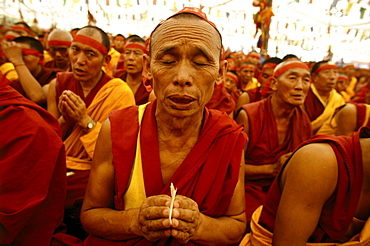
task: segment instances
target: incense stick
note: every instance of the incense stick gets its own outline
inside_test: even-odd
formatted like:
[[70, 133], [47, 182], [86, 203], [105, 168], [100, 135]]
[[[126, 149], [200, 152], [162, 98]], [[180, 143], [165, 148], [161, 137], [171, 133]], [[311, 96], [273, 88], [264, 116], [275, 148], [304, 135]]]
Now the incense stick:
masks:
[[170, 186], [171, 195], [171, 199], [172, 197], [171, 201], [169, 213], [169, 217], [170, 225], [172, 225], [172, 215], [174, 202], [177, 190], [174, 186], [172, 182]]

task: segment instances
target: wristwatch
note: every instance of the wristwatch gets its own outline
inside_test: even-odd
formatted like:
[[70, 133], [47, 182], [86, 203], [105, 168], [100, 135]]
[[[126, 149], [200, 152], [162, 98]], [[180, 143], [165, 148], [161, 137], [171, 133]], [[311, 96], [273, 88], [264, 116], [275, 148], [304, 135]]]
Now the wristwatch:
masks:
[[85, 127], [85, 131], [88, 131], [94, 128], [95, 124], [95, 123], [92, 119], [92, 121], [88, 123], [86, 129]]

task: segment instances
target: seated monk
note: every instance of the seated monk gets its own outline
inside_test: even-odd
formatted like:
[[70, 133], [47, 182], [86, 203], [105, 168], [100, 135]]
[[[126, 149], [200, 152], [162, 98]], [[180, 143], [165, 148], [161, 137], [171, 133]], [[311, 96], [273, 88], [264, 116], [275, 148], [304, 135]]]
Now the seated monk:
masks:
[[[97, 144], [86, 194], [81, 213], [81, 220], [84, 227], [91, 235], [84, 241], [85, 245], [216, 245], [227, 245], [239, 243], [245, 231], [244, 179], [243, 150], [247, 138], [241, 126], [236, 124], [229, 116], [216, 110], [208, 110], [205, 106], [211, 97], [215, 84], [221, 84], [226, 70], [227, 62], [221, 59], [222, 39], [214, 24], [207, 19], [205, 14], [198, 9], [188, 7], [163, 22], [155, 28], [150, 37], [150, 57], [144, 54], [144, 71], [146, 76], [152, 83], [157, 99], [146, 105], [135, 106], [112, 112], [102, 127]], [[171, 187], [177, 189], [177, 193], [171, 191]]]
[[0, 237], [0, 245], [14, 245], [18, 246], [39, 245], [51, 245], [55, 231], [62, 223], [63, 217], [63, 205], [66, 194], [66, 161], [64, 145], [60, 137], [60, 128], [56, 119], [45, 110], [21, 95], [13, 88], [9, 86], [10, 82], [0, 72], [0, 127], [1, 131], [0, 138]]
[[363, 246], [370, 245], [370, 157], [370, 128], [364, 127], [350, 136], [335, 136], [325, 135], [315, 136], [297, 148], [290, 158], [284, 165], [271, 187], [266, 202], [254, 212], [251, 227], [251, 233], [246, 235], [240, 245], [258, 246], [303, 245], [337, 246], [341, 245], [356, 246]]
[[324, 60], [314, 64], [311, 70], [312, 82], [305, 101], [304, 107], [311, 121], [313, 132], [315, 134], [327, 134], [334, 135], [335, 132], [326, 127], [323, 128], [326, 122], [330, 121], [336, 109], [337, 108], [345, 104], [345, 100], [343, 98], [335, 89], [336, 82], [338, 77], [338, 67], [331, 62], [326, 60]]
[[56, 76], [57, 70], [43, 67], [43, 47], [40, 41], [30, 37], [18, 37], [11, 42], [3, 43], [2, 46], [4, 52], [8, 60], [12, 62], [18, 74], [19, 79], [12, 82], [10, 85], [18, 91], [22, 95], [46, 109], [47, 108], [46, 101], [49, 84]]
[[363, 103], [357, 102], [349, 102], [342, 106], [338, 107], [330, 120], [325, 123], [322, 127], [327, 132], [333, 132], [337, 135], [349, 135], [363, 126], [370, 126], [370, 121], [369, 123], [370, 115], [370, 88], [364, 94], [363, 99]]
[[124, 47], [123, 57], [124, 67], [123, 69], [119, 69], [114, 73], [114, 77], [119, 78], [126, 82], [132, 91], [135, 96], [136, 105], [139, 105], [147, 103], [149, 98], [149, 93], [146, 88], [144, 84], [144, 79], [142, 75], [143, 65], [143, 55], [148, 53], [145, 42], [146, 41], [139, 37], [133, 37], [129, 39]]
[[286, 61], [277, 66], [271, 79], [271, 89], [275, 91], [266, 99], [256, 102], [244, 105], [236, 116], [236, 122], [245, 126], [244, 130], [248, 135], [249, 139], [245, 154], [245, 188], [246, 210], [247, 219], [250, 220], [253, 211], [264, 202], [270, 186], [281, 166], [299, 144], [308, 139], [312, 136], [311, 124], [307, 115], [300, 107], [304, 102], [310, 83], [310, 75], [309, 68], [303, 63], [299, 61]]
[[260, 84], [260, 86], [256, 88], [255, 88], [245, 91], [242, 92], [236, 103], [236, 110], [240, 109], [243, 105], [253, 102], [255, 102], [268, 97], [272, 92], [270, 88], [270, 84], [269, 80], [270, 78], [273, 74], [274, 68], [282, 61], [281, 59], [276, 57], [271, 57], [273, 58], [269, 58], [263, 62], [261, 71], [260, 71], [258, 80]]

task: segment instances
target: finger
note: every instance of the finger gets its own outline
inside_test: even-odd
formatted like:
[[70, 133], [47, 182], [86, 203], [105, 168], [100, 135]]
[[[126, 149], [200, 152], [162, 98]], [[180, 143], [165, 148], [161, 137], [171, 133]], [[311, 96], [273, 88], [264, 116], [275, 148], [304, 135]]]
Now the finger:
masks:
[[187, 197], [181, 195], [177, 195], [175, 199], [174, 208], [180, 208], [187, 209], [195, 211], [198, 211], [198, 204], [193, 200]]
[[169, 210], [168, 207], [162, 206], [152, 206], [145, 208], [141, 209], [140, 214], [145, 220], [151, 220], [163, 218], [167, 218], [169, 213], [168, 210]]
[[155, 196], [149, 197], [144, 201], [143, 206], [148, 206], [146, 207], [153, 206], [166, 206], [166, 203], [170, 202], [171, 198], [167, 195], [157, 195], [159, 196]]
[[146, 230], [142, 230], [142, 233], [146, 239], [153, 242], [163, 238], [167, 238], [171, 236], [171, 230], [169, 229], [159, 230], [153, 231], [149, 231], [145, 229]]
[[190, 240], [190, 236], [191, 236], [189, 233], [181, 231], [174, 229], [172, 229], [171, 232], [171, 236], [177, 240], [180, 244], [185, 244]]
[[176, 208], [173, 212], [173, 224], [172, 226], [177, 229], [183, 230], [187, 230], [187, 228], [189, 225], [190, 224], [195, 224], [191, 226], [197, 227], [199, 223], [200, 213], [197, 211], [195, 211], [187, 209]]

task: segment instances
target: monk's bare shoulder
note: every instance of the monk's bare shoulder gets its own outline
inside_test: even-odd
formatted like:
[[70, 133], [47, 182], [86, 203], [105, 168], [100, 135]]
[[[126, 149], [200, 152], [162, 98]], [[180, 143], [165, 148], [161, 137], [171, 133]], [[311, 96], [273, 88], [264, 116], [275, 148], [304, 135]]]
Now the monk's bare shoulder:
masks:
[[240, 109], [243, 105], [250, 103], [250, 97], [248, 93], [247, 92], [243, 92], [239, 97], [236, 105], [236, 110]]
[[[281, 185], [284, 186], [286, 178], [291, 175], [297, 177], [297, 184], [302, 183], [312, 184], [315, 183], [315, 185], [324, 187], [329, 186], [333, 188], [337, 187], [336, 186], [337, 174], [338, 167], [337, 166], [337, 160], [334, 152], [330, 145], [325, 143], [313, 143], [304, 146], [294, 153], [294, 154], [287, 165], [282, 176]], [[302, 182], [298, 181], [301, 180]]]
[[342, 108], [338, 111], [335, 117], [336, 123], [337, 121], [337, 126], [335, 134], [338, 135], [349, 135], [354, 131], [355, 131], [357, 124], [357, 108], [354, 104], [348, 103]]

